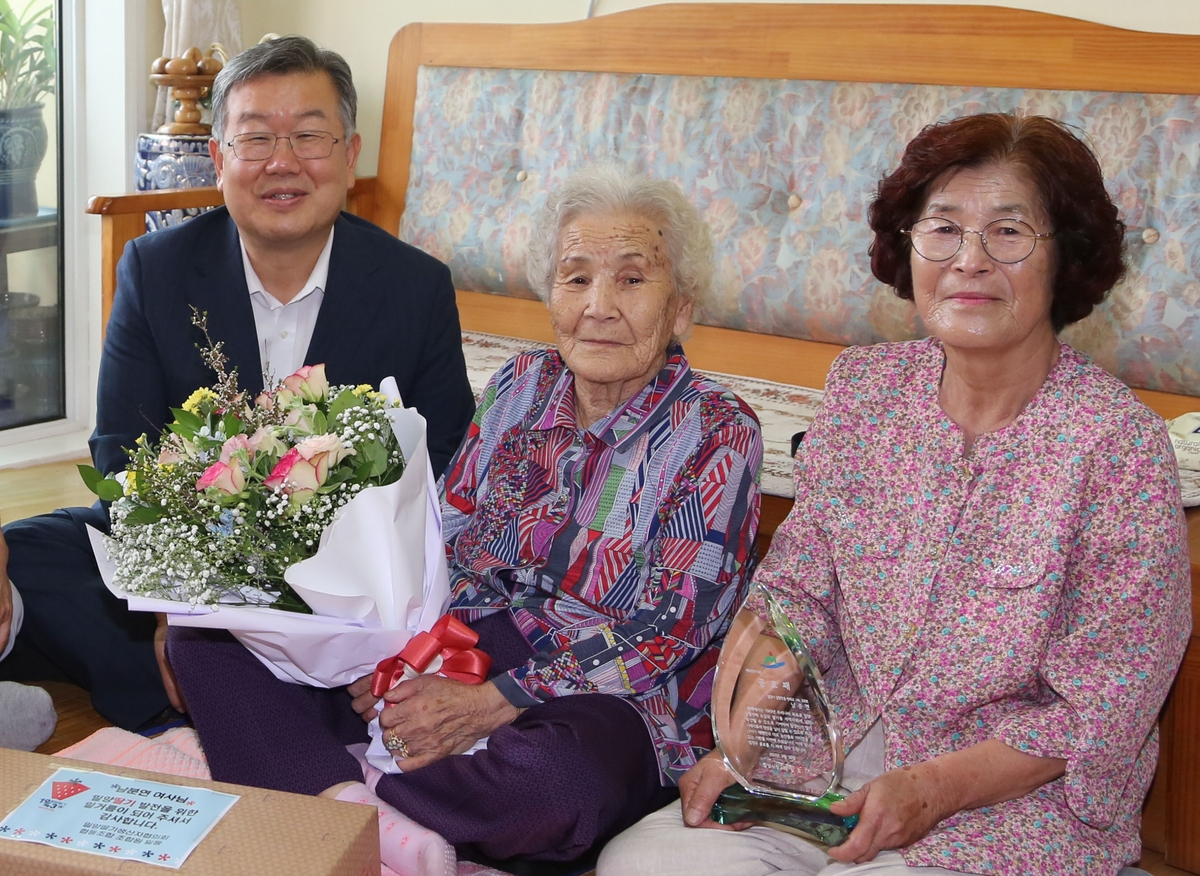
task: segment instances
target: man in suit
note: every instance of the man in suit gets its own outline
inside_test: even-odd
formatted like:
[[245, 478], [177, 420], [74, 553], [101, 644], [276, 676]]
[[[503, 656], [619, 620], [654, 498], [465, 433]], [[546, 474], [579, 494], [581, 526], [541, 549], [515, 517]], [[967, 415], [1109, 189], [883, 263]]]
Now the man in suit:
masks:
[[[437, 476], [457, 447], [475, 409], [464, 363], [453, 287], [446, 266], [342, 209], [362, 143], [354, 128], [356, 100], [349, 69], [343, 58], [300, 37], [287, 37], [253, 47], [230, 61], [214, 83], [211, 152], [226, 205], [171, 229], [132, 240], [123, 255], [100, 368], [96, 429], [90, 442], [94, 463], [103, 473], [123, 469], [128, 449], [143, 432], [154, 439], [192, 390], [215, 382], [198, 349], [205, 337], [192, 323], [192, 307], [207, 314], [207, 330], [238, 370], [239, 384], [253, 395], [264, 387], [263, 372], [278, 380], [305, 364], [324, 363], [331, 384], [376, 384], [389, 375], [396, 377], [405, 405], [416, 408], [428, 420], [428, 447]], [[26, 606], [20, 641], [35, 664], [47, 661], [67, 678], [89, 689], [97, 712], [123, 728], [154, 725], [170, 704], [182, 709], [160, 644], [165, 634], [152, 615], [129, 611], [104, 588], [89, 547], [85, 523], [107, 530], [107, 510], [99, 507], [71, 508], [8, 525], [9, 573]]]

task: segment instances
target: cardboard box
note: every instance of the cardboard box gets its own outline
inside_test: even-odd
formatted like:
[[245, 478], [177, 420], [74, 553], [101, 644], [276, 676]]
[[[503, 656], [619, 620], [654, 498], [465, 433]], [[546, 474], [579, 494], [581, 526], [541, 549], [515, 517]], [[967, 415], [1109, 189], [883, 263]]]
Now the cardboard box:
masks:
[[0, 748], [0, 819], [8, 815], [60, 766], [187, 786], [203, 787], [238, 795], [239, 799], [177, 870], [130, 860], [121, 860], [32, 843], [0, 840], [0, 874], [10, 876], [81, 876], [93, 874], [140, 874], [144, 876], [169, 876], [172, 872], [190, 876], [268, 876], [274, 874], [298, 876], [380, 876], [378, 821], [374, 808], [332, 800], [216, 782], [210, 782]]

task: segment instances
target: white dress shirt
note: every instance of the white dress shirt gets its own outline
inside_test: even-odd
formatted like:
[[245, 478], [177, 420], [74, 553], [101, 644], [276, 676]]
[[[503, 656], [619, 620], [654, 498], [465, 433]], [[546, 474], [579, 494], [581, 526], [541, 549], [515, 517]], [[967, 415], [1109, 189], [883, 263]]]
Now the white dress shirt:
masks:
[[328, 240], [301, 292], [286, 304], [280, 302], [266, 290], [251, 264], [244, 245], [239, 238], [244, 269], [252, 304], [265, 386], [269, 386], [294, 372], [302, 366], [311, 340], [321, 305], [327, 280], [334, 232], [331, 227]]

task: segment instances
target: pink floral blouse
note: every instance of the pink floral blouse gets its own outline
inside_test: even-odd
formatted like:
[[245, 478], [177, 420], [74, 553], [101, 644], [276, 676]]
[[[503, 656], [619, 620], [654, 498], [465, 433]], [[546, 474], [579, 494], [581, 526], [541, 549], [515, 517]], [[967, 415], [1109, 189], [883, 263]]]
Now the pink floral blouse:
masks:
[[1037, 395], [1010, 426], [979, 437], [964, 457], [964, 435], [939, 406], [938, 390], [944, 359], [940, 341], [928, 340], [848, 349], [832, 367], [824, 403], [797, 455], [795, 504], [755, 577], [782, 593], [825, 674], [837, 719], [853, 745], [879, 717], [886, 733], [886, 768], [895, 769], [994, 738], [1029, 754], [1067, 759], [1067, 775], [1019, 799], [954, 815], [902, 853], [908, 864], [988, 874], [1111, 874], [1140, 856], [1140, 808], [1159, 754], [1156, 720], [1191, 631], [1189, 569], [1176, 466], [1163, 422], [1118, 381], [1067, 346]]

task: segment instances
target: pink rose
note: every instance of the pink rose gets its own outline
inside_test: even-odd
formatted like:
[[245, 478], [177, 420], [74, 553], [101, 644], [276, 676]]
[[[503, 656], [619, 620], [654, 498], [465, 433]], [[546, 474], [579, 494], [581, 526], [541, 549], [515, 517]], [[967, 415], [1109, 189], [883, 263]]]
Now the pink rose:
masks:
[[316, 431], [314, 422], [318, 411], [314, 405], [306, 404], [301, 404], [289, 411], [286, 416], [282, 425], [295, 433], [311, 435]]
[[229, 495], [238, 495], [242, 490], [245, 483], [244, 476], [240, 465], [235, 462], [231, 465], [224, 462], [217, 462], [207, 468], [196, 483], [196, 490], [200, 492], [212, 488]]
[[325, 481], [328, 475], [328, 453], [318, 453], [310, 460], [304, 458], [294, 446], [280, 459], [264, 482], [266, 488], [279, 490], [289, 497], [293, 506], [299, 505], [308, 501]]
[[255, 450], [248, 438], [244, 435], [236, 435], [229, 438], [223, 443], [220, 454], [219, 461], [228, 464], [234, 454], [244, 450], [244, 458], [250, 462], [253, 458]]
[[288, 377], [284, 379], [283, 384], [286, 389], [302, 397], [306, 401], [311, 402], [322, 401], [328, 397], [329, 385], [326, 377], [324, 363], [311, 366], [304, 366]]
[[304, 459], [311, 461], [320, 454], [326, 454], [329, 467], [334, 466], [347, 456], [354, 453], [353, 449], [345, 447], [338, 436], [333, 434], [322, 434], [308, 437], [296, 445], [296, 449]]
[[286, 451], [286, 445], [276, 436], [269, 426], [261, 426], [247, 439], [251, 450], [256, 453], [260, 452], [273, 456], [282, 456]]
[[275, 393], [272, 391], [264, 391], [255, 398], [255, 405], [260, 408], [269, 409], [273, 406]]

